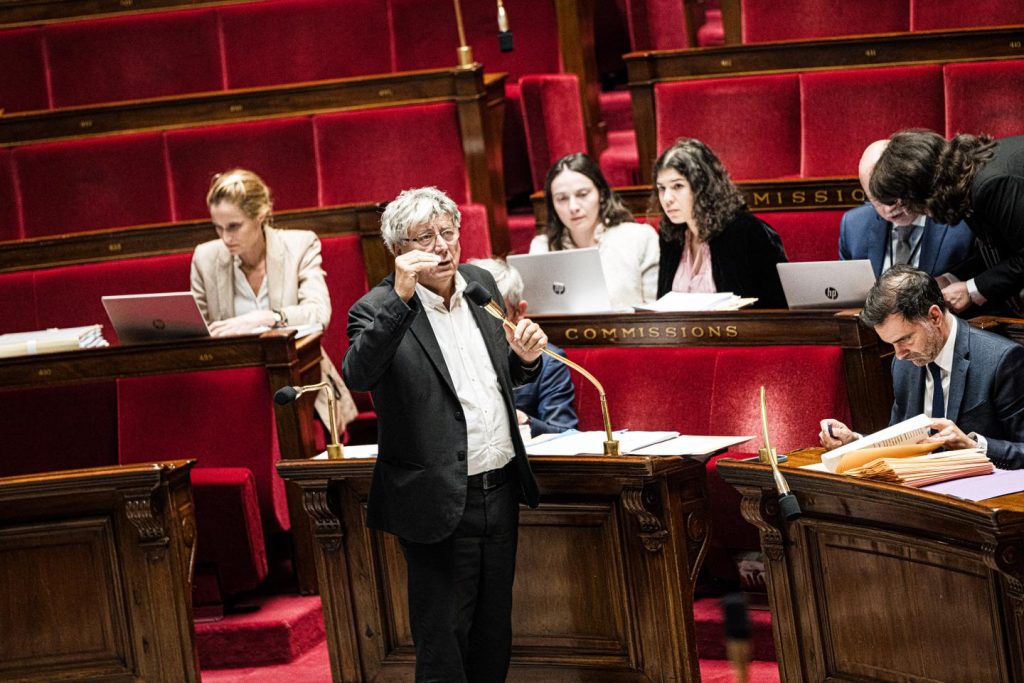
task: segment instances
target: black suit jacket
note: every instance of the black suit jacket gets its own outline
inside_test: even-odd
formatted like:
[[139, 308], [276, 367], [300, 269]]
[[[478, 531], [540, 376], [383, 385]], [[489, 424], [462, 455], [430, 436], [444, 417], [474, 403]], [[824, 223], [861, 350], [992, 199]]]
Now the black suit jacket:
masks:
[[[780, 237], [770, 226], [747, 211], [740, 211], [725, 227], [723, 231], [708, 241], [711, 257], [712, 273], [717, 291], [734, 293], [742, 297], [758, 297], [753, 308], [787, 308], [786, 301], [776, 267], [776, 263], [788, 261]], [[659, 298], [671, 290], [673, 280], [682, 256], [683, 244], [681, 240], [667, 240], [661, 232], [658, 294]]]
[[[406, 304], [394, 291], [392, 274], [353, 305], [349, 313], [348, 332], [351, 344], [343, 362], [343, 376], [351, 389], [371, 392], [378, 419], [379, 453], [369, 494], [367, 525], [416, 543], [433, 543], [451, 535], [464, 512], [467, 486], [467, 432], [465, 418], [437, 340], [417, 295]], [[467, 300], [494, 365], [507, 411], [523, 499], [530, 506], [538, 505], [538, 491], [519, 433], [512, 394], [513, 384], [531, 379], [540, 369], [526, 370], [509, 347], [500, 322]], [[482, 283], [496, 302], [502, 299], [491, 275], [475, 266], [465, 265], [458, 267], [466, 281]]]
[[[964, 321], [958, 321], [946, 414], [965, 433], [976, 432], [988, 440], [988, 456], [996, 466], [1006, 470], [1024, 468], [1024, 347], [1003, 337], [974, 328]], [[923, 412], [926, 369], [904, 360], [894, 360], [892, 368], [895, 400], [892, 411], [891, 425]]]

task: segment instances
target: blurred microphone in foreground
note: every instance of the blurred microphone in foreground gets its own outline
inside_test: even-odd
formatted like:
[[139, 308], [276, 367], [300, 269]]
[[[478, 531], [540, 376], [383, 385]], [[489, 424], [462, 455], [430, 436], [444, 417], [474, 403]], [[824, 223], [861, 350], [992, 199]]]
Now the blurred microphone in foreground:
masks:
[[724, 619], [724, 626], [727, 658], [730, 662], [735, 673], [735, 680], [739, 683], [748, 683], [748, 670], [751, 657], [751, 629], [746, 602], [742, 594], [737, 592], [724, 595], [721, 600]]
[[497, 15], [499, 32], [498, 36], [499, 42], [499, 47], [502, 52], [509, 52], [513, 50], [513, 35], [509, 28], [508, 17], [502, 0], [497, 0]]
[[329, 408], [329, 426], [331, 441], [326, 447], [327, 454], [329, 459], [340, 459], [344, 458], [342, 446], [339, 441], [336, 416], [334, 391], [332, 386], [329, 382], [325, 381], [314, 385], [298, 386], [285, 386], [275, 392], [274, 401], [277, 405], [284, 406], [293, 402], [300, 396], [305, 393], [326, 388]]

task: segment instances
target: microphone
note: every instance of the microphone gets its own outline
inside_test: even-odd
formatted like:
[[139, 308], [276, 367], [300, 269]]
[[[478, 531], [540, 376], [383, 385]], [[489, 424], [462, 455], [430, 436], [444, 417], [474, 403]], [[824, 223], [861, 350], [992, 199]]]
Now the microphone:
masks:
[[765, 392], [763, 384], [760, 389], [760, 406], [764, 447], [759, 450], [760, 462], [770, 465], [778, 493], [778, 498], [781, 516], [787, 521], [791, 521], [801, 516], [802, 512], [797, 498], [791, 491], [778, 466], [778, 458], [775, 449], [770, 446], [768, 431], [768, 427]]
[[506, 11], [502, 0], [497, 0], [497, 16], [499, 32], [498, 37], [499, 47], [501, 52], [509, 52], [513, 50], [513, 36], [509, 28], [508, 19]]
[[723, 612], [727, 659], [729, 660], [736, 675], [737, 683], [748, 683], [748, 669], [751, 656], [750, 652], [751, 648], [750, 642], [751, 630], [746, 603], [741, 593], [736, 592], [724, 595], [721, 600]]
[[[600, 402], [606, 435], [606, 439], [603, 445], [605, 455], [620, 456], [620, 443], [613, 437], [605, 390], [599, 381], [589, 372], [574, 362], [555, 353], [546, 348], [542, 348], [543, 353], [577, 371], [590, 381], [599, 392]], [[506, 317], [505, 312], [491, 297], [489, 292], [477, 282], [472, 282], [467, 285], [464, 293], [472, 302], [482, 307], [491, 315], [501, 321], [504, 326], [514, 331], [516, 326]]]
[[329, 428], [331, 441], [326, 447], [327, 454], [329, 459], [344, 459], [343, 450], [338, 438], [336, 407], [333, 387], [327, 380], [316, 384], [301, 386], [285, 386], [279, 389], [274, 393], [273, 400], [279, 406], [285, 406], [295, 401], [298, 397], [307, 392], [320, 390], [326, 388], [327, 392], [329, 420]]

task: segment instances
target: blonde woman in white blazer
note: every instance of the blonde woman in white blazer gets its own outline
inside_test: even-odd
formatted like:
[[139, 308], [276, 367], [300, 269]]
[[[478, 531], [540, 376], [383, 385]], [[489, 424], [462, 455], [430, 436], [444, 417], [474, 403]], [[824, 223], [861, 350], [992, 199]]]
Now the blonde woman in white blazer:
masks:
[[[320, 241], [314, 232], [301, 230], [278, 230], [271, 227], [272, 205], [269, 188], [255, 173], [241, 169], [235, 169], [215, 176], [207, 196], [212, 221], [219, 238], [196, 246], [191, 265], [191, 290], [213, 336], [249, 334], [268, 328], [319, 323], [326, 329], [331, 317], [331, 305], [322, 265]], [[334, 365], [324, 352], [321, 364], [322, 377], [330, 381], [335, 389], [339, 425], [345, 425], [356, 417], [357, 410], [350, 394]], [[326, 394], [320, 391], [316, 403], [317, 413], [326, 425], [329, 413]]]

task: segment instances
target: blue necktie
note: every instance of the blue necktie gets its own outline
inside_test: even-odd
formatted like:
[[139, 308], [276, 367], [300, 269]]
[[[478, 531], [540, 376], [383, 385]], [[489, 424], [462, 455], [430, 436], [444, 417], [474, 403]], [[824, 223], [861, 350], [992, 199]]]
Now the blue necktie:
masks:
[[933, 382], [932, 405], [931, 418], [941, 418], [945, 417], [945, 405], [944, 394], [942, 386], [941, 368], [936, 363], [929, 363], [928, 368], [931, 374]]

